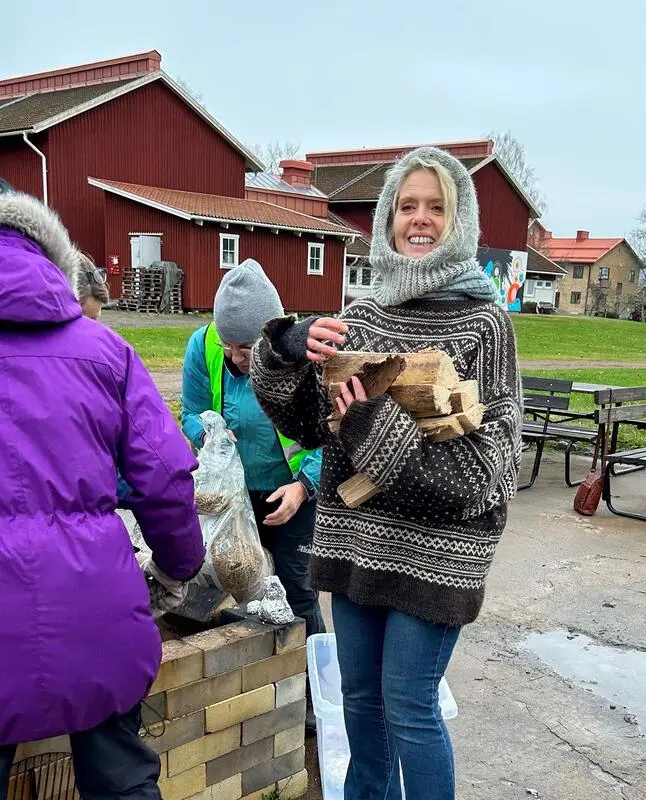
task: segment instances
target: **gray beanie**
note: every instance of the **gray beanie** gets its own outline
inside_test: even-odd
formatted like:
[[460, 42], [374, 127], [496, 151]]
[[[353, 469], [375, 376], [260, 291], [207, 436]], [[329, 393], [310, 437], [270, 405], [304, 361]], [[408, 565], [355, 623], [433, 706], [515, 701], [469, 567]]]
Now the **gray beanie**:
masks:
[[277, 290], [267, 277], [260, 264], [252, 259], [246, 259], [243, 263], [230, 269], [221, 282], [214, 299], [214, 320], [217, 332], [223, 341], [230, 344], [252, 344], [259, 338], [262, 328], [267, 321], [285, 315]]

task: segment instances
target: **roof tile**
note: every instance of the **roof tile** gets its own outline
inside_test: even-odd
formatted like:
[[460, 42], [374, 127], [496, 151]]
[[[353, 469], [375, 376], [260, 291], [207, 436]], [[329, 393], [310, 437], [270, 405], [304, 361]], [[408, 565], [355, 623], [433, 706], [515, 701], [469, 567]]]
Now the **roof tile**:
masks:
[[333, 223], [266, 202], [153, 187], [108, 180], [94, 179], [102, 188], [131, 195], [133, 200], [156, 203], [192, 216], [225, 221], [281, 227], [296, 230], [310, 230], [339, 235], [358, 235], [357, 231], [349, 227]]
[[581, 263], [594, 263], [616, 246], [625, 240], [621, 238], [588, 238], [580, 241], [575, 238], [552, 238], [543, 241], [542, 248], [550, 259], [558, 262], [563, 261]]
[[5, 105], [0, 105], [0, 132], [4, 132], [28, 130], [42, 122], [113, 91], [142, 76], [137, 76], [126, 80], [110, 82], [54, 91], [29, 94], [20, 99], [9, 100]]

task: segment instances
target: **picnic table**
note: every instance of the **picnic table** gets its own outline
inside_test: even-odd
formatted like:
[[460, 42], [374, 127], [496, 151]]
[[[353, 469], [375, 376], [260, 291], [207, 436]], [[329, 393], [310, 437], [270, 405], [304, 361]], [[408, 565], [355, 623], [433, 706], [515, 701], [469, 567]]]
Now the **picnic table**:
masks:
[[[604, 392], [608, 394], [611, 389], [618, 388], [610, 385], [570, 381], [562, 379], [527, 377], [523, 378], [524, 409], [532, 418], [523, 422], [523, 440], [527, 446], [535, 445], [536, 451], [530, 478], [527, 482], [519, 485], [519, 490], [530, 488], [538, 477], [545, 445], [548, 441], [566, 441], [566, 447], [564, 457], [565, 483], [573, 488], [582, 482], [582, 478], [576, 479], [572, 478], [572, 453], [577, 444], [586, 444], [590, 445], [596, 441], [598, 433], [598, 425], [595, 421], [595, 410], [586, 411], [570, 409], [571, 394], [583, 394], [595, 396]], [[616, 431], [613, 431], [613, 443], [616, 443]]]

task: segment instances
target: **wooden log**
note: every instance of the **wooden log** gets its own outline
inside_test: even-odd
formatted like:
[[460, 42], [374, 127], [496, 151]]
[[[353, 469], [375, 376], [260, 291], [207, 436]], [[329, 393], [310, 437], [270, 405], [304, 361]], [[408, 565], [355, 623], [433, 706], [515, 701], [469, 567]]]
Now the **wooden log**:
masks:
[[434, 384], [418, 384], [416, 385], [394, 385], [390, 388], [389, 393], [393, 399], [415, 417], [431, 417], [451, 414], [452, 410], [450, 399], [450, 389]]
[[470, 433], [480, 427], [486, 407], [482, 404], [478, 404], [457, 415], [461, 426], [466, 434]]
[[485, 409], [485, 405], [477, 404], [463, 412], [442, 417], [418, 419], [417, 423], [424, 434], [434, 441], [444, 441], [470, 433], [480, 426]]
[[368, 398], [373, 398], [381, 395], [391, 388], [396, 379], [402, 374], [406, 367], [406, 363], [403, 357], [399, 356], [388, 356], [382, 361], [371, 363], [365, 363], [357, 376], [363, 386]]
[[357, 474], [344, 482], [338, 487], [337, 491], [346, 506], [350, 508], [356, 508], [379, 493], [380, 490], [366, 474]]
[[426, 350], [415, 353], [398, 354], [341, 351], [325, 363], [323, 371], [323, 383], [327, 386], [333, 383], [345, 383], [354, 375], [360, 373], [365, 364], [383, 361], [389, 356], [398, 355], [405, 360], [405, 370], [395, 379], [395, 385], [411, 385], [427, 383], [440, 385], [452, 390], [458, 385], [459, 379], [451, 358], [441, 350]]
[[456, 388], [450, 395], [450, 403], [452, 412], [455, 413], [463, 412], [475, 405], [479, 404], [479, 390], [477, 381], [473, 380], [461, 381]]

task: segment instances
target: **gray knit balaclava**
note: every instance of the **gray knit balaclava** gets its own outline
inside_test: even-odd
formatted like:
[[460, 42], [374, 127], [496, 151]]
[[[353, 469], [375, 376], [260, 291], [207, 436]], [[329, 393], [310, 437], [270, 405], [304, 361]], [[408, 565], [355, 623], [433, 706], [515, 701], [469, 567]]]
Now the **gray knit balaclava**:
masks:
[[222, 280], [215, 296], [214, 305], [214, 322], [218, 334], [223, 341], [230, 344], [252, 344], [259, 338], [261, 330], [267, 321], [284, 315], [282, 304], [276, 288], [267, 277], [261, 265], [253, 259], [248, 259], [238, 266], [231, 268]]
[[[470, 298], [486, 301], [496, 301], [498, 295], [492, 281], [485, 275], [476, 258], [479, 236], [478, 205], [473, 181], [461, 162], [443, 150], [431, 147], [421, 147], [405, 155], [395, 168], [388, 173], [374, 216], [370, 263], [378, 275], [372, 289], [377, 302], [385, 306], [395, 306], [412, 299], [428, 297], [436, 299]], [[435, 161], [447, 169], [455, 182], [457, 193], [456, 218], [454, 228], [445, 241], [419, 260], [395, 252], [391, 245], [391, 229], [394, 201], [399, 189], [402, 174], [408, 165], [412, 167], [420, 161]]]

